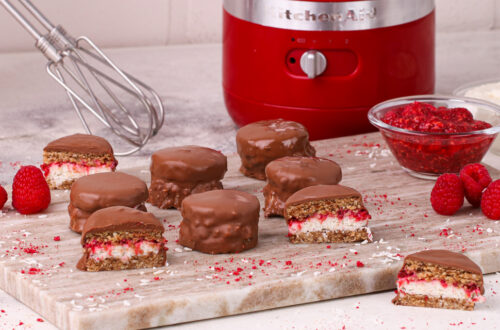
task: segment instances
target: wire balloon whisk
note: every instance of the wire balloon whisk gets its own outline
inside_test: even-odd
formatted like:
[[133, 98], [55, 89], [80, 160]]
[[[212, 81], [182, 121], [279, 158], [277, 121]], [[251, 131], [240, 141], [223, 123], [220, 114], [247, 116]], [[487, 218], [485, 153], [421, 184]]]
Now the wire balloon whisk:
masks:
[[[28, 0], [18, 0], [32, 16], [31, 22], [8, 0], [0, 0], [0, 2], [7, 10], [29, 33], [36, 41], [35, 45], [45, 56], [48, 60], [46, 68], [48, 73], [66, 92], [79, 118], [88, 134], [92, 134], [86, 113], [90, 113], [100, 122], [123, 140], [133, 146], [130, 150], [116, 153], [117, 156], [126, 156], [138, 151], [148, 142], [150, 138], [157, 134], [164, 121], [164, 107], [158, 94], [150, 87], [131, 75], [123, 71], [93, 42], [85, 36], [74, 38], [67, 33], [60, 25], [54, 25]], [[33, 18], [47, 31], [44, 35], [33, 24]]]

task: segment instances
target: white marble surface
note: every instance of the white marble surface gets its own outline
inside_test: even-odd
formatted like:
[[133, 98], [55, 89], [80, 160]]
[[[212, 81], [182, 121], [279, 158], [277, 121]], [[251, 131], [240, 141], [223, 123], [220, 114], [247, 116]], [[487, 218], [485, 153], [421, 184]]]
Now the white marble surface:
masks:
[[[487, 302], [477, 307], [474, 312], [396, 306], [386, 303], [394, 297], [394, 292], [377, 293], [289, 307], [184, 324], [160, 328], [164, 329], [195, 330], [199, 329], [210, 330], [234, 330], [236, 325], [240, 330], [271, 329], [365, 329], [369, 330], [382, 329], [475, 329], [482, 330], [500, 328], [500, 317], [498, 313], [500, 302], [500, 274], [485, 276], [485, 282]], [[6, 312], [0, 312], [0, 329], [32, 329], [53, 330], [58, 329], [46, 321], [40, 322], [43, 318], [2, 291], [0, 291], [0, 308]], [[24, 325], [19, 326], [20, 321]]]
[[[221, 92], [221, 54], [220, 45], [198, 45], [150, 48], [110, 50], [109, 54], [130, 71], [139, 76], [156, 89], [164, 99], [167, 106], [166, 125], [144, 150], [132, 157], [120, 159], [122, 166], [148, 162], [147, 157], [153, 150], [166, 146], [193, 143], [209, 146], [227, 153], [235, 151], [234, 136], [236, 128], [225, 112]], [[9, 184], [19, 164], [37, 163], [41, 161], [41, 148], [53, 138], [80, 130], [80, 125], [64, 94], [45, 74], [43, 57], [35, 53], [0, 54], [0, 151], [0, 184]], [[380, 311], [377, 302], [389, 300], [394, 295], [390, 292], [353, 297], [318, 303], [188, 324], [178, 327], [186, 329], [203, 328], [207, 329], [240, 327], [253, 329], [257, 325], [268, 328], [341, 328], [344, 324], [346, 328], [407, 329], [427, 327], [437, 329], [461, 327], [485, 329], [496, 328], [500, 323], [499, 274], [486, 276], [488, 302], [474, 312], [464, 312], [395, 307]], [[437, 92], [449, 93], [459, 85], [475, 80], [500, 77], [500, 31], [487, 32], [474, 32], [438, 35], [437, 52]], [[16, 328], [21, 320], [24, 324], [19, 327], [52, 329], [51, 325], [46, 322], [37, 322], [37, 315], [4, 293], [0, 292], [0, 319], [0, 328]], [[500, 159], [489, 154], [486, 162], [500, 168]]]

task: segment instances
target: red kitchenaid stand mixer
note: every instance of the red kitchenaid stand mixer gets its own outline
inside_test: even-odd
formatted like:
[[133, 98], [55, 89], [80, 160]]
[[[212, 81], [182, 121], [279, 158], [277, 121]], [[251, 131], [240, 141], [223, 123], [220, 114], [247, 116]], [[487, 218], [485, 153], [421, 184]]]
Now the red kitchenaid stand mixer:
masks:
[[435, 27], [434, 0], [425, 0], [317, 1], [285, 0], [224, 0], [223, 53], [223, 82], [225, 102], [230, 115], [239, 126], [259, 120], [277, 118], [298, 121], [306, 126], [313, 140], [355, 134], [374, 130], [367, 120], [366, 114], [370, 107], [387, 99], [408, 95], [433, 93], [435, 78]]

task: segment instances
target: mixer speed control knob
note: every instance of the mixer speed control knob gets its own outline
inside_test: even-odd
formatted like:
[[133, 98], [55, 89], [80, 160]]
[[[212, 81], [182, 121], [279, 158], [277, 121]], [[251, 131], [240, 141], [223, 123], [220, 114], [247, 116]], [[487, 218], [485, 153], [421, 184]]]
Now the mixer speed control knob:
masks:
[[301, 56], [300, 63], [301, 68], [308, 77], [308, 78], [313, 79], [322, 74], [325, 70], [327, 66], [327, 61], [325, 56], [319, 51], [315, 50], [311, 50], [306, 52]]

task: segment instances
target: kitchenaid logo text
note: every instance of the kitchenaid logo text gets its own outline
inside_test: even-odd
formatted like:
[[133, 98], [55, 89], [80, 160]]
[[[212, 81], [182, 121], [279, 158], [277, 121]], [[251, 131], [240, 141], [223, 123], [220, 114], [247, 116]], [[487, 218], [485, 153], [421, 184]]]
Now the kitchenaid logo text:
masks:
[[350, 9], [345, 11], [332, 13], [314, 13], [309, 10], [298, 12], [294, 12], [288, 9], [280, 12], [279, 14], [279, 18], [285, 20], [297, 21], [324, 22], [337, 22], [356, 21], [360, 21], [371, 20], [376, 18], [377, 12], [375, 6], [370, 8]]

